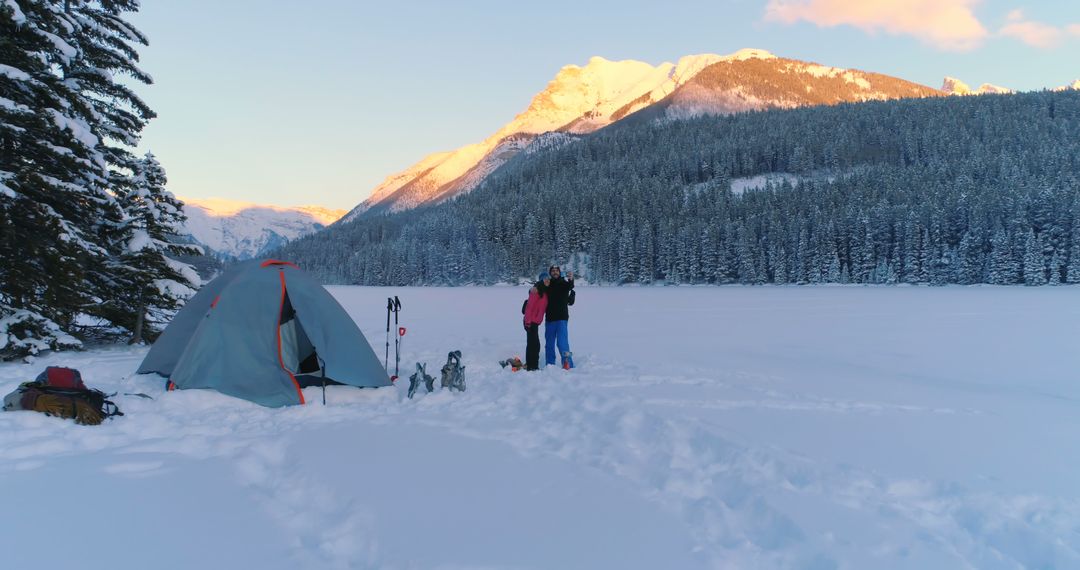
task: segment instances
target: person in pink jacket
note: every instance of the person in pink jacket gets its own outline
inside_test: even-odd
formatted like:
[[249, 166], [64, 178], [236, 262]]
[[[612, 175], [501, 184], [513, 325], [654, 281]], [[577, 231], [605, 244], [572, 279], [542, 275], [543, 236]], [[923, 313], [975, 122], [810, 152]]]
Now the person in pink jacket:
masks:
[[539, 337], [539, 325], [543, 322], [547, 307], [547, 288], [550, 284], [550, 275], [542, 272], [537, 283], [530, 289], [528, 299], [525, 304], [523, 321], [527, 336], [526, 359], [526, 370], [530, 371], [539, 369], [540, 342]]

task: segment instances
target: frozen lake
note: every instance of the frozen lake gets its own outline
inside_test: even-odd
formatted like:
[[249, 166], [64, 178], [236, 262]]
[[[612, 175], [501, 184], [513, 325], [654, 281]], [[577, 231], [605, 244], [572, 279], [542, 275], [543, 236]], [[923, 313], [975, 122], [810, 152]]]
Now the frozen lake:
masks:
[[[82, 427], [30, 413], [0, 414], [0, 482], [13, 491], [0, 515], [0, 544], [13, 567], [36, 567], [42, 547], [66, 556], [105, 544], [117, 549], [88, 567], [448, 568], [1080, 568], [1080, 461], [1074, 452], [1080, 431], [1080, 288], [862, 287], [580, 288], [569, 326], [577, 370], [510, 373], [496, 361], [525, 352], [519, 311], [526, 288], [330, 288], [383, 357], [387, 295], [398, 295], [403, 303], [403, 377], [421, 360], [436, 377], [448, 351], [460, 349], [467, 367], [468, 391], [405, 397], [407, 382], [382, 390], [329, 389], [326, 407], [317, 388], [305, 391], [310, 405], [273, 411], [204, 390], [164, 393], [158, 377], [131, 376], [146, 349], [108, 348], [0, 365], [0, 392], [6, 393], [50, 364], [75, 366], [93, 387], [151, 393], [155, 401], [117, 396], [127, 415], [101, 427]], [[57, 546], [41, 532], [74, 506], [109, 517]]]

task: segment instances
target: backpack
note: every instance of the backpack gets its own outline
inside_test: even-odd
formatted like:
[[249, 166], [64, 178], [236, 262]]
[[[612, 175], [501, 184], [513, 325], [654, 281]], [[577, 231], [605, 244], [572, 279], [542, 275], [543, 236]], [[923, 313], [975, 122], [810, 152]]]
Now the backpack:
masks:
[[107, 418], [124, 415], [115, 404], [106, 398], [110, 397], [100, 390], [88, 389], [82, 381], [80, 373], [74, 369], [59, 367], [48, 367], [35, 381], [23, 383], [15, 391], [4, 398], [4, 411], [24, 410], [41, 412], [49, 416], [74, 419], [75, 423], [83, 425], [99, 425]]
[[78, 370], [70, 368], [53, 366], [49, 366], [36, 377], [35, 382], [42, 383], [55, 388], [76, 389], [86, 390], [87, 388], [81, 378], [81, 374]]

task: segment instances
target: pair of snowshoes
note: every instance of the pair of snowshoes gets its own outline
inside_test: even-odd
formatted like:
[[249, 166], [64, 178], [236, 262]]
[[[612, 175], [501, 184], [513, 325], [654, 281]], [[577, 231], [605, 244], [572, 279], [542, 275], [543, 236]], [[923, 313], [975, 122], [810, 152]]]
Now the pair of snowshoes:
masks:
[[410, 376], [410, 383], [408, 391], [408, 398], [412, 398], [422, 382], [428, 393], [434, 391], [434, 378], [426, 373], [426, 364], [420, 364], [419, 361], [416, 365], [416, 372]]
[[464, 367], [461, 363], [461, 354], [460, 350], [449, 352], [446, 364], [441, 369], [442, 376], [441, 381], [441, 386], [445, 389], [449, 389], [453, 391], [465, 391], [466, 387], [465, 378]]
[[[447, 363], [441, 368], [441, 388], [456, 391], [465, 391], [465, 380], [464, 367], [461, 363], [461, 351], [453, 351], [448, 354]], [[418, 362], [416, 366], [416, 370], [410, 377], [410, 382], [407, 397], [412, 399], [422, 383], [428, 393], [434, 392], [435, 378], [426, 373], [426, 365]]]

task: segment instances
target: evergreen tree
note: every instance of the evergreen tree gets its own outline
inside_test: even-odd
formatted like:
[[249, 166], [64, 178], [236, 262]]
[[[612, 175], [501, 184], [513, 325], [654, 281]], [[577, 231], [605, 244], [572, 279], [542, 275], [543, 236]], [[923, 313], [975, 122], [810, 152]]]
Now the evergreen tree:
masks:
[[999, 228], [995, 232], [991, 242], [991, 248], [990, 269], [988, 282], [993, 284], [1002, 285], [1016, 284], [1017, 278], [1012, 257], [1012, 249], [1011, 242], [1004, 230]]
[[1045, 285], [1047, 281], [1045, 263], [1043, 256], [1043, 249], [1041, 237], [1037, 236], [1034, 230], [1030, 230], [1027, 237], [1025, 249], [1023, 272], [1025, 285]]
[[0, 317], [18, 313], [36, 325], [16, 331], [0, 331], [0, 337], [10, 332], [21, 340], [34, 336], [46, 345], [27, 348], [29, 352], [57, 346], [58, 336], [48, 331], [69, 328], [78, 312], [91, 304], [85, 269], [107, 254], [97, 241], [95, 224], [113, 201], [107, 190], [107, 164], [99, 140], [84, 116], [85, 103], [75, 83], [67, 82], [60, 71], [71, 66], [80, 53], [68, 40], [82, 26], [56, 2], [37, 1], [0, 4], [0, 127], [0, 232]]
[[[194, 291], [202, 282], [191, 266], [175, 260], [180, 256], [201, 254], [202, 248], [178, 241], [186, 218], [182, 209], [183, 204], [165, 189], [166, 178], [164, 169], [152, 154], [148, 153], [136, 164], [132, 190], [124, 196], [121, 203], [128, 217], [123, 225], [124, 251], [112, 273], [123, 286], [106, 305], [112, 321], [132, 331], [131, 343], [142, 343], [148, 315], [151, 324], [164, 322]], [[151, 329], [145, 336], [152, 340], [158, 331]]]
[[637, 281], [638, 277], [637, 257], [632, 234], [629, 228], [624, 227], [620, 233], [619, 246], [619, 283], [632, 283]]
[[1066, 267], [1065, 283], [1074, 284], [1080, 283], [1080, 202], [1073, 205], [1073, 220], [1070, 235], [1070, 247]]
[[[0, 226], [4, 234], [0, 254], [0, 312], [21, 311], [55, 331], [69, 328], [79, 313], [117, 319], [114, 325], [129, 321], [116, 308], [131, 282], [124, 268], [126, 217], [119, 200], [133, 191], [137, 161], [129, 151], [153, 113], [119, 78], [150, 84], [150, 78], [138, 68], [137, 46], [148, 42], [123, 16], [138, 9], [138, 0], [21, 0], [0, 3], [0, 124]], [[40, 334], [38, 340], [50, 338], [48, 332], [24, 330], [15, 335]]]

